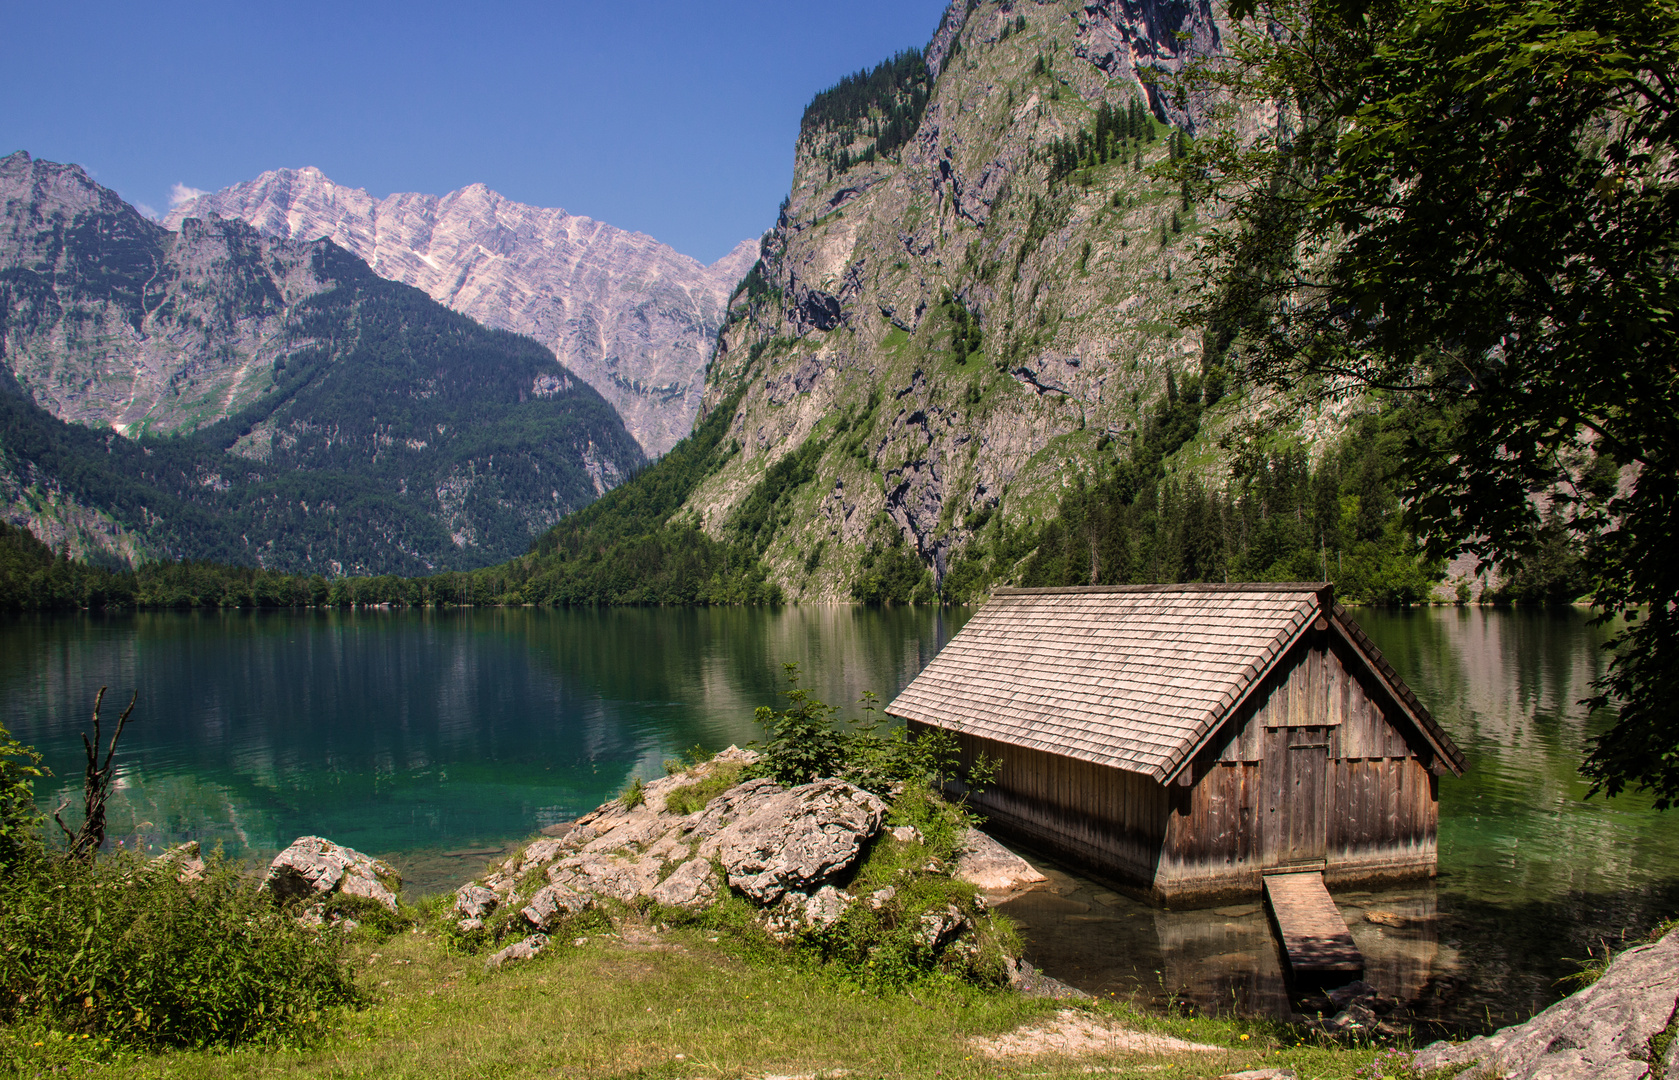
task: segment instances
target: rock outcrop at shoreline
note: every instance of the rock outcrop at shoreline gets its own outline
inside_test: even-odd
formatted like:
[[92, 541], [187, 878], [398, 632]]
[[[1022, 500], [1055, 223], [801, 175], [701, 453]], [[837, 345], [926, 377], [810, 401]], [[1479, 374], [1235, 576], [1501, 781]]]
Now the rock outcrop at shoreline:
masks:
[[304, 836], [298, 838], [272, 861], [262, 886], [279, 902], [313, 898], [324, 899], [333, 895], [356, 897], [374, 901], [393, 913], [397, 911], [397, 895], [401, 887], [401, 875], [387, 863], [318, 836]]
[[565, 917], [580, 914], [602, 898], [628, 903], [643, 899], [671, 907], [702, 909], [731, 887], [766, 910], [765, 925], [789, 932], [834, 920], [854, 900], [828, 883], [850, 869], [883, 827], [887, 808], [880, 798], [842, 780], [824, 779], [785, 790], [771, 779], [754, 779], [729, 787], [692, 812], [681, 813], [666, 806], [667, 797], [754, 762], [757, 754], [732, 747], [706, 763], [641, 787], [639, 801], [613, 800], [578, 820], [565, 836], [541, 838], [495, 868], [483, 881], [465, 884], [455, 893], [461, 931], [476, 931], [497, 910], [516, 910], [521, 923], [535, 933], [545, 933]]
[[[1551, 1006], [1525, 1023], [1461, 1043], [1434, 1043], [1417, 1053], [1414, 1065], [1424, 1076], [1442, 1069], [1470, 1067], [1456, 1074], [1461, 1080], [1589, 1080], [1669, 1080], [1679, 1076], [1679, 1040], [1672, 1031], [1679, 1009], [1679, 933], [1670, 931], [1656, 943], [1634, 947], [1618, 955], [1595, 983]], [[1666, 1047], [1658, 1047], [1658, 1036], [1669, 1035]]]
[[874, 882], [864, 891], [853, 880], [874, 844], [920, 845], [924, 838], [910, 825], [887, 829], [888, 805], [881, 797], [841, 779], [823, 779], [787, 788], [766, 777], [733, 782], [758, 756], [731, 746], [711, 760], [640, 787], [581, 818], [562, 835], [540, 838], [455, 892], [456, 929], [463, 934], [487, 934], [497, 945], [521, 937], [490, 957], [491, 966], [536, 955], [571, 920], [607, 901], [701, 911], [732, 894], [752, 904], [755, 921], [773, 938], [784, 943], [838, 926], [854, 908], [897, 921], [924, 956], [936, 957], [951, 949], [977, 956], [984, 901], [939, 902], [928, 910], [905, 909], [902, 891], [916, 874], [950, 877], [958, 864], [983, 871], [983, 887], [1012, 887], [1038, 878], [1030, 866], [995, 843], [971, 843], [975, 851], [949, 867], [929, 856], [917, 855], [895, 885]]

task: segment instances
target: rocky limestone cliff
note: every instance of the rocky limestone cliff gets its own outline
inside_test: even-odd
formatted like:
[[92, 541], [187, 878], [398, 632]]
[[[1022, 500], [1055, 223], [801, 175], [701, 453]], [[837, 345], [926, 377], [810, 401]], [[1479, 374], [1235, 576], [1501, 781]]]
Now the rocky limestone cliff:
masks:
[[[1139, 4], [1100, 0], [1075, 5], [1017, 0], [954, 2], [926, 55], [935, 81], [914, 137], [890, 155], [869, 154], [872, 119], [845, 131], [806, 118], [789, 203], [764, 245], [764, 259], [734, 304], [708, 379], [707, 410], [739, 398], [730, 432], [740, 448], [693, 494], [688, 507], [715, 536], [723, 536], [771, 466], [802, 447], [814, 462], [797, 485], [781, 487], [781, 526], [764, 556], [789, 598], [844, 599], [873, 555], [901, 540], [937, 578], [988, 523], [1040, 520], [1063, 488], [1090, 475], [1098, 459], [1128, 445], [1171, 378], [1201, 373], [1200, 332], [1175, 326], [1193, 279], [1193, 236], [1209, 224], [1202, 208], [1185, 204], [1178, 186], [1149, 172], [1169, 156], [1170, 120], [1193, 125], [1138, 80], [1139, 67], [1176, 67], [1188, 54], [1217, 48], [1219, 22], [1206, 0]], [[1091, 131], [1103, 104], [1127, 115], [1137, 101], [1151, 112], [1149, 132], [1071, 170], [1055, 168], [1053, 145]], [[881, 120], [901, 102], [881, 100], [870, 113]]]
[[244, 407], [268, 387], [275, 359], [307, 344], [289, 314], [296, 305], [332, 287], [307, 248], [257, 236], [243, 225], [201, 221], [173, 236], [88, 178], [79, 167], [32, 160], [21, 152], [0, 161], [0, 310], [5, 311], [0, 359], [25, 392], [38, 404], [63, 420], [113, 428], [122, 434], [196, 428]]
[[648, 455], [660, 455], [691, 429], [703, 391], [704, 373], [730, 293], [758, 256], [758, 241], [747, 241], [708, 267], [648, 237], [554, 208], [538, 208], [510, 201], [479, 183], [443, 196], [401, 193], [377, 200], [364, 190], [337, 185], [316, 168], [279, 169], [176, 207], [165, 222], [173, 228], [210, 214], [241, 218], [268, 235], [301, 240], [326, 237], [362, 258], [381, 276], [420, 288], [435, 299], [485, 325], [529, 336], [552, 349], [560, 360], [609, 400]]
[[[19, 151], [0, 162], [0, 514], [72, 554], [128, 561], [157, 556], [207, 558], [301, 572], [419, 573], [495, 563], [525, 550], [533, 537], [639, 468], [646, 459], [611, 407], [535, 341], [481, 326], [407, 286], [386, 280], [327, 239], [302, 242], [267, 236], [238, 219], [190, 218], [176, 233], [144, 218], [76, 166], [39, 161]], [[190, 438], [142, 439], [167, 432]]]
[[1151, 111], [1169, 123], [1194, 133], [1206, 120], [1213, 101], [1206, 93], [1198, 92], [1180, 100], [1166, 89], [1170, 78], [1182, 72], [1187, 65], [1220, 55], [1227, 26], [1206, 0], [1099, 0], [1081, 6], [1073, 46], [1074, 55], [1086, 60], [1115, 81], [1134, 82], [1146, 94]]

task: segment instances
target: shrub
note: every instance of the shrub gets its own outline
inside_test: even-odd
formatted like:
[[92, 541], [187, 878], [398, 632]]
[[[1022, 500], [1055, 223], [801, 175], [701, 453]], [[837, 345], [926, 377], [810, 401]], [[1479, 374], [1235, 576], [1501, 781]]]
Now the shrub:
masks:
[[4, 726], [0, 724], [0, 869], [7, 869], [16, 865], [38, 846], [37, 828], [42, 818], [35, 806], [32, 787], [33, 779], [50, 774], [42, 765], [40, 754], [15, 740]]
[[280, 911], [238, 867], [212, 855], [201, 881], [178, 881], [170, 867], [127, 855], [85, 863], [38, 854], [0, 879], [0, 1020], [34, 1019], [58, 1031], [106, 1035], [119, 1042], [151, 1047], [224, 1045], [302, 1040], [320, 1029], [329, 1010], [361, 1000], [344, 957], [343, 934], [308, 930], [291, 914]]
[[929, 730], [914, 738], [903, 727], [881, 734], [875, 694], [865, 693], [861, 701], [863, 717], [838, 720], [839, 708], [823, 703], [800, 685], [800, 672], [797, 663], [783, 664], [790, 689], [784, 693], [790, 704], [782, 711], [760, 706], [755, 717], [769, 738], [760, 747], [760, 760], [750, 767], [746, 775], [772, 778], [783, 784], [794, 785], [825, 777], [841, 778], [881, 796], [894, 795], [906, 785], [919, 782], [934, 790], [957, 781], [977, 789], [994, 778], [996, 764], [981, 758], [965, 776], [959, 772], [960, 751], [953, 733]]

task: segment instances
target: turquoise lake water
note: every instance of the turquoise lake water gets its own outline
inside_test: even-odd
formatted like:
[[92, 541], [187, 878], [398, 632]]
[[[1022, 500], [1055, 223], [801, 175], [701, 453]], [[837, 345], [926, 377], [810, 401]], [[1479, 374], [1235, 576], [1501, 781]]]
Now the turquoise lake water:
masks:
[[[122, 749], [111, 836], [152, 849], [191, 838], [257, 859], [310, 832], [395, 860], [418, 891], [444, 889], [474, 874], [487, 852], [590, 809], [690, 746], [720, 747], [757, 738], [753, 708], [779, 702], [785, 661], [799, 662], [818, 697], [848, 705], [870, 689], [888, 701], [966, 621], [967, 609], [781, 608], [777, 610], [607, 609], [425, 612], [177, 613], [13, 618], [0, 623], [0, 722], [43, 751], [57, 776], [37, 788], [44, 810], [80, 791], [81, 734], [97, 688], [108, 684], [106, 715], [113, 718], [134, 688], [141, 697]], [[1589, 721], [1577, 703], [1601, 669], [1603, 631], [1581, 615], [1463, 609], [1354, 613], [1468, 756], [1470, 773], [1441, 781], [1440, 875], [1436, 883], [1382, 893], [1337, 895], [1380, 985], [1411, 1002], [1418, 1015], [1461, 1029], [1511, 1022], [1556, 999], [1553, 982], [1598, 943], [1636, 934], [1679, 911], [1679, 820], [1636, 797], [1587, 800], [1575, 769], [1584, 740], [1606, 720]], [[1052, 886], [1012, 904], [1039, 966], [1091, 991], [1122, 993], [1166, 1007], [1282, 1011], [1280, 971], [1262, 914], [1240, 905], [1215, 912], [1158, 912], [1051, 865]], [[1368, 911], [1407, 914], [1405, 930], [1364, 921]]]

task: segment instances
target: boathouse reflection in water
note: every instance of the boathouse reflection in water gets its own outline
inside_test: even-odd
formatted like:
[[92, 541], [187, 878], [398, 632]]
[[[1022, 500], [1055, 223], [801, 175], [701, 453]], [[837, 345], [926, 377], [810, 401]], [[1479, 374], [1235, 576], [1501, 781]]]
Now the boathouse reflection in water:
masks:
[[[1021, 924], [1029, 961], [1065, 982], [1093, 994], [1129, 999], [1148, 1009], [1193, 1009], [1200, 1013], [1286, 1016], [1293, 1011], [1278, 944], [1260, 899], [1210, 909], [1170, 910], [1155, 907], [1059, 868], [1033, 860], [1049, 881], [998, 906], [999, 911]], [[1418, 1020], [1440, 1019], [1438, 990], [1454, 981], [1457, 952], [1440, 942], [1436, 892], [1432, 882], [1420, 881], [1406, 887], [1376, 891], [1337, 891], [1335, 898], [1365, 959], [1364, 981], [1386, 996], [1399, 999]]]

